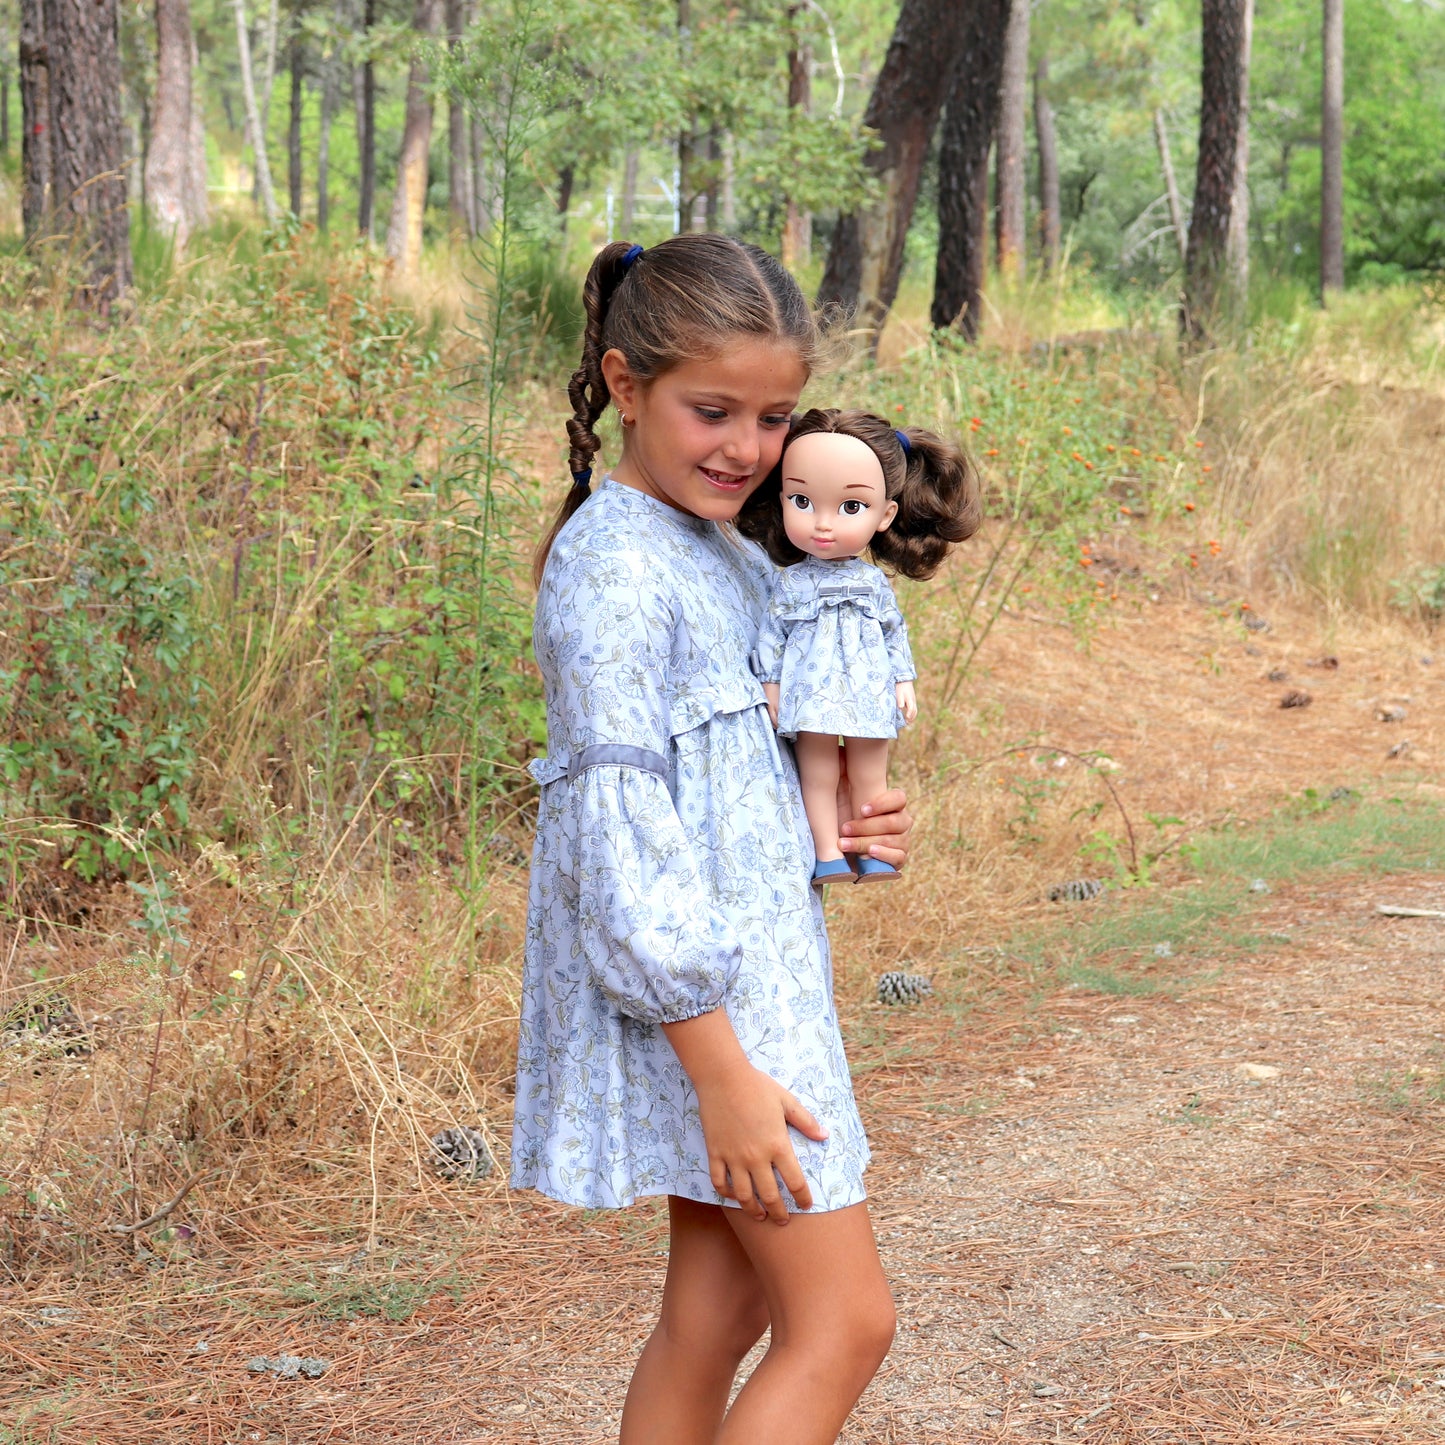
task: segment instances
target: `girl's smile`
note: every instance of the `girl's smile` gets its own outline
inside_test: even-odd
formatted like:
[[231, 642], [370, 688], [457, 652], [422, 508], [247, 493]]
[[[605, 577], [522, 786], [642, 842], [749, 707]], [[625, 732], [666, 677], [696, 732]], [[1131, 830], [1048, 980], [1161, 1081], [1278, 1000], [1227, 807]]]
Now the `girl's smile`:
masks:
[[792, 414], [808, 375], [793, 345], [750, 336], [736, 339], [718, 356], [681, 363], [645, 385], [633, 376], [621, 351], [609, 351], [602, 360], [609, 391], [625, 421], [622, 458], [613, 473], [615, 480], [645, 492], [687, 514], [712, 521], [730, 521], [778, 461]]

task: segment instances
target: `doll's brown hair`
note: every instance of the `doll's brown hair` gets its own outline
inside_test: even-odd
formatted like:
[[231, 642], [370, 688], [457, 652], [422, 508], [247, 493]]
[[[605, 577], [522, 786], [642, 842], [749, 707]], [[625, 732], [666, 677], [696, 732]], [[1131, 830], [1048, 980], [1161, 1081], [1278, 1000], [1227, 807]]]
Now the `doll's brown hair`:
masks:
[[[961, 448], [931, 431], [915, 427], [902, 429], [908, 443], [906, 450], [891, 422], [863, 411], [815, 408], [794, 419], [787, 444], [812, 433], [834, 433], [853, 437], [871, 448], [882, 466], [886, 496], [899, 506], [890, 528], [875, 534], [868, 549], [876, 562], [907, 577], [922, 580], [932, 576], [946, 556], [949, 547], [970, 537], [982, 522], [981, 492], [975, 468]], [[806, 556], [786, 537], [781, 500], [782, 462], [744, 506], [737, 523], [740, 532], [761, 544], [778, 565], [792, 565]]]
[[[610, 243], [595, 255], [582, 291], [586, 318], [581, 360], [568, 385], [574, 415], [567, 421], [570, 469], [575, 479], [588, 473], [601, 444], [594, 428], [611, 400], [601, 365], [604, 354], [614, 347], [625, 356], [632, 375], [646, 385], [680, 364], [719, 355], [738, 337], [755, 337], [793, 345], [804, 368], [811, 372], [819, 355], [820, 335], [807, 301], [788, 271], [762, 248], [719, 234], [682, 234], [645, 249], [622, 242]], [[586, 480], [573, 484], [536, 555], [533, 580], [538, 581], [557, 532], [590, 496]]]

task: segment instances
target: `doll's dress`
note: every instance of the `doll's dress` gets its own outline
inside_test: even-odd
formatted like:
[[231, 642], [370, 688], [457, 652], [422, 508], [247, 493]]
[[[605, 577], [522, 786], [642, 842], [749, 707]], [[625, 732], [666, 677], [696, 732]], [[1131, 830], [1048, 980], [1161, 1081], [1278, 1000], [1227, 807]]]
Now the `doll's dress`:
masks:
[[860, 558], [829, 560], [808, 557], [779, 571], [760, 631], [756, 667], [760, 680], [780, 684], [778, 732], [789, 739], [801, 731], [855, 738], [895, 739], [903, 721], [896, 699], [896, 684], [916, 678], [904, 620], [887, 577], [874, 565]]
[[724, 1007], [749, 1060], [799, 1097], [831, 1133], [824, 1143], [789, 1135], [820, 1212], [863, 1200], [868, 1146], [854, 1100], [833, 999], [831, 964], [821, 908], [810, 881], [815, 858], [791, 752], [773, 733], [762, 689], [747, 665], [776, 569], [757, 546], [609, 478], [563, 527], [548, 558], [538, 600], [533, 644], [546, 692], [548, 755], [530, 766], [541, 788], [524, 952], [511, 1182], [577, 1205], [610, 1208], [664, 1192], [718, 1204], [692, 1086], [660, 1025]]

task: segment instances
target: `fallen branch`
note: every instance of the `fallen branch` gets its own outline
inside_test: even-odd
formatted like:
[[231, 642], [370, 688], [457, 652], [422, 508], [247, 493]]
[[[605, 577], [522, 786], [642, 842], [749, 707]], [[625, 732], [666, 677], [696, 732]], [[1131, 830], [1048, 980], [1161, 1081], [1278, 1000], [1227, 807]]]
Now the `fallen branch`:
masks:
[[193, 1187], [204, 1178], [217, 1171], [207, 1170], [192, 1175], [173, 1198], [144, 1219], [134, 1224], [111, 1224], [106, 1226], [107, 1232], [122, 1235], [131, 1235], [155, 1226], [165, 1220], [184, 1200]]
[[1378, 915], [1389, 917], [1408, 918], [1422, 918], [1445, 919], [1445, 910], [1433, 909], [1420, 909], [1388, 904], [1379, 904], [1376, 911]]

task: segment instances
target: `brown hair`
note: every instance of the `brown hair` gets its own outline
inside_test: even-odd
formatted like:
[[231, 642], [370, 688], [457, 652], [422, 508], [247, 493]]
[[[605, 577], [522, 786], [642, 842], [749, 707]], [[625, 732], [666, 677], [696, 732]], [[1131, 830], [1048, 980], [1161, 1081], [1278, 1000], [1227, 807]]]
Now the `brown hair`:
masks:
[[[982, 522], [981, 492], [975, 468], [961, 448], [928, 430], [912, 427], [902, 430], [908, 441], [906, 450], [892, 424], [881, 417], [857, 410], [813, 409], [794, 419], [787, 443], [812, 433], [837, 433], [860, 440], [872, 450], [882, 466], [886, 497], [899, 505], [891, 527], [875, 534], [868, 549], [875, 561], [910, 578], [922, 580], [932, 576], [952, 546], [969, 538]], [[806, 556], [786, 536], [781, 499], [782, 461], [749, 499], [737, 521], [740, 532], [761, 544], [778, 565], [791, 565]]]
[[590, 494], [585, 478], [601, 445], [594, 427], [611, 400], [601, 366], [602, 356], [614, 347], [624, 355], [631, 372], [644, 386], [680, 364], [719, 355], [736, 336], [762, 337], [793, 344], [804, 367], [811, 372], [818, 356], [819, 336], [810, 308], [793, 278], [776, 259], [758, 247], [718, 234], [683, 234], [644, 250], [624, 242], [609, 243], [596, 255], [584, 283], [585, 328], [581, 361], [568, 386], [574, 416], [566, 423], [574, 483], [536, 555], [533, 579], [538, 582], [555, 536]]

